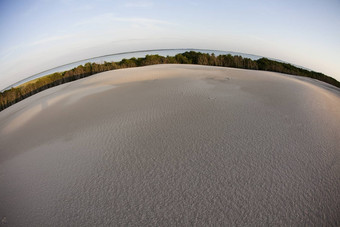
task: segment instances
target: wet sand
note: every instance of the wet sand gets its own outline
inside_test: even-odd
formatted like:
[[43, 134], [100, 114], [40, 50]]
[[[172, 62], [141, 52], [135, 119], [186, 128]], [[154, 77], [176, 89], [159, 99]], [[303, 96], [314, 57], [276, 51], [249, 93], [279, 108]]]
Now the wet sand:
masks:
[[260, 225], [309, 226], [340, 226], [340, 89], [329, 88], [317, 81], [310, 82], [277, 73], [226, 68], [188, 65], [157, 65], [106, 72], [46, 90], [12, 106], [0, 113], [0, 218], [6, 217], [4, 226], [110, 226], [125, 225], [179, 226], [195, 225], [204, 226], [229, 225], [252, 226]]

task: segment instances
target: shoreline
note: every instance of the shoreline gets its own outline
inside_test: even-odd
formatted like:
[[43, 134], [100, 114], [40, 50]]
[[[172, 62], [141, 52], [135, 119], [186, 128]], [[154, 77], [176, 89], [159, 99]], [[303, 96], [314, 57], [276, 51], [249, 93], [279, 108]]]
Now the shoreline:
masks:
[[105, 71], [114, 70], [124, 68], [138, 67], [159, 64], [189, 64], [202, 65], [219, 66], [237, 68], [257, 70], [271, 71], [293, 75], [308, 77], [326, 82], [340, 88], [340, 82], [323, 74], [299, 68], [289, 64], [271, 60], [265, 58], [261, 58], [257, 60], [253, 60], [239, 56], [225, 55], [218, 55], [218, 56], [191, 51], [173, 56], [148, 55], [143, 58], [137, 58], [124, 59], [119, 62], [105, 62], [104, 64], [88, 63], [84, 65], [80, 65], [74, 69], [65, 71], [61, 73], [56, 73], [32, 80], [12, 89], [4, 91], [2, 94], [0, 91], [0, 111], [26, 98], [43, 90], [65, 83]]

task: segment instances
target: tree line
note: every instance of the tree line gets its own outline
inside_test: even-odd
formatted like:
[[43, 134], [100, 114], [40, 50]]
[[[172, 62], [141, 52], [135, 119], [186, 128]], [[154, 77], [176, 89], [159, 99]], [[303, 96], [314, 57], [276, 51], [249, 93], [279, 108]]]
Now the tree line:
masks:
[[294, 66], [290, 64], [276, 61], [265, 58], [261, 58], [257, 60], [253, 60], [239, 56], [225, 55], [217, 55], [191, 51], [173, 56], [147, 55], [141, 58], [137, 58], [123, 59], [118, 62], [104, 62], [103, 64], [91, 63], [87, 63], [67, 71], [54, 73], [28, 82], [0, 93], [0, 111], [28, 97], [46, 89], [62, 84], [76, 80], [98, 73], [106, 71], [125, 68], [136, 67], [158, 64], [193, 64], [214, 66], [229, 67], [256, 70], [261, 70], [277, 72], [313, 78], [333, 85], [340, 88], [340, 82], [331, 77], [318, 72], [311, 71]]

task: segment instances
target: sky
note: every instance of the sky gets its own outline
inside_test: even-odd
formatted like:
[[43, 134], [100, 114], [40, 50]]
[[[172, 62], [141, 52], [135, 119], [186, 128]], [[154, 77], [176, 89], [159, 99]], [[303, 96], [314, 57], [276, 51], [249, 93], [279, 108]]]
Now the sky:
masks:
[[122, 1], [96, 0], [0, 0], [0, 90], [20, 80], [32, 75], [51, 68], [83, 59], [109, 54], [139, 50], [178, 48], [210, 49], [239, 52], [258, 55], [282, 60], [320, 72], [333, 77], [340, 81], [340, 1], [325, 0], [321, 1], [307, 0], [276, 0], [192, 1], [130, 0]]

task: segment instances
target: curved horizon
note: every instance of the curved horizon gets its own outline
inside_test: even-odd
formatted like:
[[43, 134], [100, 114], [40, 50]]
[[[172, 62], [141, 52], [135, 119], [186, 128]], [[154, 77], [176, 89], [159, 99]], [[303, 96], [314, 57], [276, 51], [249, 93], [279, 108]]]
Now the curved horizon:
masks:
[[[57, 66], [41, 71], [18, 81], [8, 86], [1, 90], [0, 91], [1, 92], [13, 88], [11, 87], [19, 86], [19, 85], [29, 81], [30, 78], [35, 79], [40, 77], [34, 77], [36, 76], [43, 73], [66, 66], [74, 64], [83, 62], [88, 60], [92, 60], [97, 58], [101, 58], [105, 57], [122, 55], [126, 54], [139, 53], [145, 52], [160, 51], [181, 50], [185, 51], [190, 50], [209, 51], [228, 52], [237, 54], [248, 55], [261, 58], [262, 56], [257, 55], [253, 54], [244, 53], [240, 52], [230, 51], [217, 50], [209, 49], [189, 48], [161, 48], [159, 49], [149, 49], [130, 51], [120, 52], [116, 53], [108, 54], [92, 57], [87, 58], [79, 60]], [[277, 60], [281, 61], [282, 60], [271, 58], [267, 58], [270, 59]], [[43, 76], [49, 74], [40, 75]]]
[[[314, 71], [314, 70], [298, 65], [278, 59], [252, 54], [242, 52], [230, 51], [208, 49], [190, 48], [162, 48], [158, 49], [150, 49], [130, 51], [115, 53], [102, 55], [74, 61], [69, 63], [64, 64], [44, 70], [24, 78], [3, 88], [0, 92], [3, 92], [12, 88], [20, 85], [29, 81], [51, 74], [57, 72], [61, 72], [81, 65], [86, 64], [83, 62], [87, 61], [91, 63], [95, 63], [95, 61], [91, 61], [99, 58], [112, 57], [128, 54], [139, 53], [144, 53], [149, 54], [146, 52], [169, 51], [178, 51], [178, 53], [182, 53], [186, 51], [201, 51], [202, 53], [209, 52], [218, 52], [228, 54], [234, 56], [238, 55], [244, 57], [248, 57], [252, 56], [254, 61], [255, 60], [260, 58], [264, 58], [290, 64], [300, 68], [305, 69], [309, 71]], [[71, 68], [62, 68], [68, 66], [72, 66]], [[79, 65], [74, 66], [78, 63]], [[124, 59], [122, 58], [117, 60]], [[60, 71], [57, 69], [61, 69]]]

